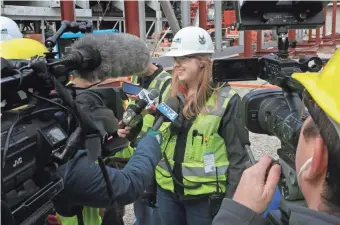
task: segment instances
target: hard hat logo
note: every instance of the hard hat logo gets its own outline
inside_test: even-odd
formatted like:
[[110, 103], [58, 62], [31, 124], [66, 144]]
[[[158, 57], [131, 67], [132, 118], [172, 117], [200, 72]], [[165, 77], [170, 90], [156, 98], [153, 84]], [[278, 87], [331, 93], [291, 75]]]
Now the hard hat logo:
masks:
[[199, 35], [199, 43], [203, 45], [206, 43], [206, 39], [205, 39], [204, 35], [200, 36], [202, 35]]
[[8, 34], [8, 30], [6, 29], [1, 29], [1, 34]]
[[181, 38], [177, 38], [172, 41], [175, 43], [176, 43], [180, 44], [181, 42]]

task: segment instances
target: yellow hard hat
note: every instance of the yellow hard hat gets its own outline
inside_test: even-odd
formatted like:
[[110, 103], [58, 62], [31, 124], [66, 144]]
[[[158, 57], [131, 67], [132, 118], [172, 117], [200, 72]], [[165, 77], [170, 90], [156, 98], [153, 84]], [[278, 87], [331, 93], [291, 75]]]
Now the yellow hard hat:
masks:
[[340, 124], [340, 49], [338, 49], [327, 63], [321, 72], [317, 73], [295, 73], [291, 76], [301, 83], [310, 94], [314, 100], [323, 110], [323, 111], [337, 123]]
[[44, 53], [48, 51], [46, 47], [41, 43], [35, 40], [27, 38], [17, 38], [15, 39], [7, 40], [1, 43], [0, 44], [0, 56], [6, 59], [29, 59], [34, 56], [38, 55], [40, 56], [44, 56]]

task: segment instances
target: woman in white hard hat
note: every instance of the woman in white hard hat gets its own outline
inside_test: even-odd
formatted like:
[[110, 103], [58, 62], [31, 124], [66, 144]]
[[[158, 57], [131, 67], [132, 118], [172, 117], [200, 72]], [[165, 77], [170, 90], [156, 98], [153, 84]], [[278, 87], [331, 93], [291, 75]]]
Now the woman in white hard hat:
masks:
[[239, 108], [241, 100], [239, 95], [226, 84], [217, 84], [212, 81], [212, 63], [211, 56], [214, 51], [212, 40], [207, 31], [198, 27], [187, 27], [182, 29], [174, 36], [170, 51], [165, 55], [173, 57], [174, 65], [171, 92], [172, 97], [180, 96], [184, 103], [179, 118], [183, 118], [181, 129], [176, 129], [171, 125], [163, 131], [163, 157], [156, 169], [156, 178], [158, 186], [157, 200], [162, 221], [162, 225], [210, 225], [219, 208], [220, 203], [225, 196], [231, 198], [238, 184], [248, 158], [247, 154], [243, 146], [249, 143], [249, 132], [242, 126]]

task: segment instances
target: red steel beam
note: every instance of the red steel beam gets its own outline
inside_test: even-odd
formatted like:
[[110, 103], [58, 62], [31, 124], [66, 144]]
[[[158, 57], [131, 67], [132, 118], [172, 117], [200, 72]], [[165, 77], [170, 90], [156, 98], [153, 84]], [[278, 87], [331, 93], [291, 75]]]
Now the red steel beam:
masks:
[[207, 29], [207, 18], [208, 20], [207, 13], [207, 8], [206, 1], [199, 1], [199, 26], [204, 29]]
[[67, 20], [72, 22], [75, 21], [75, 12], [74, 1], [72, 0], [64, 0], [60, 1], [61, 19], [62, 20]]
[[327, 10], [325, 6], [324, 11], [324, 13], [325, 23], [323, 27], [322, 36], [322, 38], [325, 38], [326, 36], [326, 20], [327, 16], [326, 18], [327, 14]]
[[337, 0], [334, 0], [333, 3], [332, 18], [332, 41], [334, 42], [336, 38], [336, 21], [337, 5]]
[[289, 30], [288, 35], [288, 40], [290, 41], [294, 41], [296, 38], [296, 30]]
[[136, 36], [140, 37], [139, 18], [138, 5], [138, 1], [132, 1], [128, 0], [124, 2], [125, 18], [126, 28], [125, 32], [128, 33], [132, 34]]
[[256, 51], [260, 51], [262, 48], [262, 31], [257, 31], [257, 40]]
[[252, 31], [244, 31], [244, 57], [252, 57], [253, 53], [252, 55]]

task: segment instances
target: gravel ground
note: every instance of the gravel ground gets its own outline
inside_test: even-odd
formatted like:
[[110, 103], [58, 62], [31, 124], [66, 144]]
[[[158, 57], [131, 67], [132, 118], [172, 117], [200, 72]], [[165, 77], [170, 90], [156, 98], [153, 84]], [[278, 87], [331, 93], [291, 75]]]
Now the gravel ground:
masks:
[[[251, 148], [255, 158], [258, 159], [263, 155], [266, 154], [270, 155], [272, 157], [277, 158], [277, 156], [276, 152], [280, 145], [280, 144], [279, 140], [275, 137], [270, 136], [266, 135], [262, 135], [251, 133], [250, 132], [250, 136]], [[125, 225], [133, 225], [135, 219], [133, 209], [133, 205], [129, 205], [127, 206], [126, 207], [126, 213], [124, 217]], [[235, 88], [236, 91], [242, 96], [248, 92], [249, 90], [242, 88], [243, 89]], [[251, 83], [258, 83], [262, 84], [266, 82], [265, 81], [259, 80]], [[251, 82], [246, 82], [249, 83]]]

